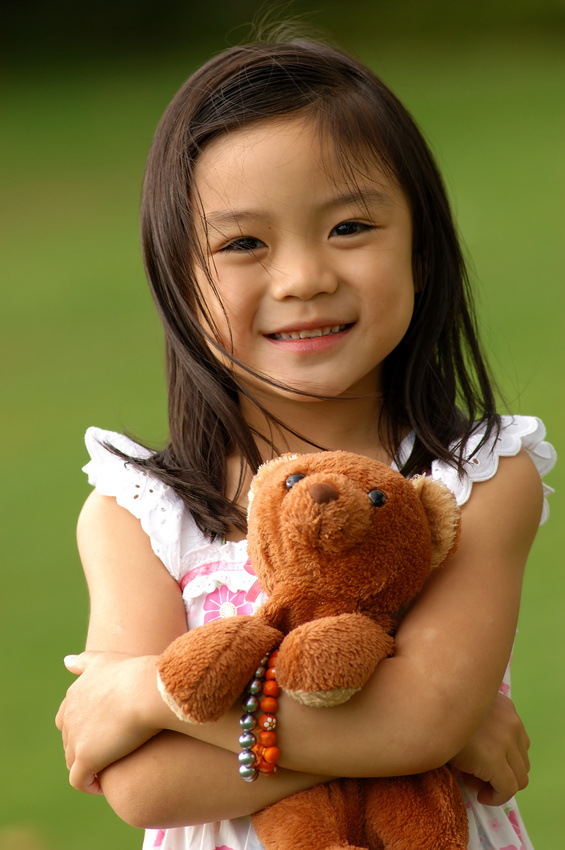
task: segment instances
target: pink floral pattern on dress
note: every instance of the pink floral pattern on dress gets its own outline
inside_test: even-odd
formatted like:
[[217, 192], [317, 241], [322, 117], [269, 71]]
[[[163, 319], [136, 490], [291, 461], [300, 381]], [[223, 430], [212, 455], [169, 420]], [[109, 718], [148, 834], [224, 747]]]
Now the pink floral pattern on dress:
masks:
[[221, 585], [208, 594], [204, 602], [203, 608], [205, 612], [204, 617], [204, 624], [217, 619], [244, 615], [253, 613], [253, 605], [248, 601], [246, 591], [231, 592], [226, 585]]
[[165, 835], [165, 831], [161, 829], [159, 829], [156, 834], [154, 843], [153, 847], [160, 847], [162, 846]]
[[506, 812], [508, 819], [517, 835], [520, 842], [520, 846], [515, 850], [524, 850], [523, 845], [523, 841], [520, 826], [519, 820], [517, 814], [515, 810], [509, 807]]

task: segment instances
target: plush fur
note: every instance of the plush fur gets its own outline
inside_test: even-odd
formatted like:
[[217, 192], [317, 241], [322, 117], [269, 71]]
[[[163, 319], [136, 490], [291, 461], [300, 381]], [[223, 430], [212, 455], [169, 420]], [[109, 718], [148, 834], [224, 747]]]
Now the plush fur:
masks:
[[[393, 636], [397, 612], [417, 595], [430, 571], [444, 562], [456, 549], [459, 532], [459, 512], [452, 494], [442, 485], [423, 475], [408, 481], [385, 465], [347, 452], [324, 452], [279, 458], [264, 465], [255, 476], [250, 493], [248, 551], [260, 584], [270, 598], [254, 615], [213, 621], [178, 638], [163, 654], [158, 665], [161, 694], [178, 716], [195, 724], [218, 719], [238, 698], [265, 653], [280, 644], [276, 667], [278, 683], [287, 694], [305, 705], [327, 707], [341, 704], [362, 688], [379, 662], [394, 651]], [[339, 780], [296, 794], [253, 816], [254, 825], [266, 850], [332, 850], [345, 847], [381, 850], [464, 850], [467, 846], [467, 818], [459, 789], [447, 767], [415, 776], [358, 780]]]

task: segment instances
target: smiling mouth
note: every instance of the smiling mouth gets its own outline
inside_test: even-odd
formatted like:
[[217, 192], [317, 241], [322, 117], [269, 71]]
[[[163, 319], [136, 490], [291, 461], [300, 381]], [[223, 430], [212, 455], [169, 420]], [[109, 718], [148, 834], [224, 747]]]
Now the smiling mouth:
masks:
[[300, 330], [287, 332], [275, 333], [269, 335], [271, 339], [284, 341], [310, 339], [338, 334], [350, 327], [350, 324], [342, 324], [340, 325], [329, 326], [308, 330]]

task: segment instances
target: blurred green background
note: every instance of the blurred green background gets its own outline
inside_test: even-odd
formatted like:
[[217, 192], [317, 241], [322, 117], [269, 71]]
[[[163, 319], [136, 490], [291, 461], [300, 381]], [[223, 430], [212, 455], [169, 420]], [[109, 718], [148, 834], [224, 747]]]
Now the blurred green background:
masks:
[[[53, 717], [71, 677], [63, 668], [62, 657], [83, 647], [88, 611], [87, 595], [75, 547], [74, 525], [89, 486], [79, 470], [86, 460], [82, 437], [88, 424], [127, 430], [158, 444], [166, 435], [161, 332], [146, 289], [138, 247], [137, 214], [144, 161], [159, 115], [187, 75], [212, 52], [243, 39], [259, 2], [192, 4], [169, 0], [124, 3], [102, 0], [91, 6], [56, 0], [50, 3], [10, 1], [4, 12], [1, 159], [1, 331], [3, 385], [2, 506], [0, 850], [126, 850], [140, 847], [142, 834], [120, 823], [101, 798], [86, 797], [70, 789]], [[372, 66], [400, 96], [424, 129], [443, 170], [476, 279], [485, 340], [512, 411], [541, 415], [559, 451], [564, 423], [565, 113], [565, 5], [557, 0], [476, 0], [473, 4], [432, 0], [359, 0], [354, 4], [320, 2], [291, 3], [289, 13], [304, 14]], [[565, 578], [563, 568], [563, 470], [558, 467], [548, 480], [558, 491], [551, 501], [552, 518], [539, 534], [529, 564], [514, 667], [514, 697], [533, 739], [531, 785], [520, 797], [520, 806], [537, 850], [555, 850], [562, 839], [565, 687], [563, 672]]]

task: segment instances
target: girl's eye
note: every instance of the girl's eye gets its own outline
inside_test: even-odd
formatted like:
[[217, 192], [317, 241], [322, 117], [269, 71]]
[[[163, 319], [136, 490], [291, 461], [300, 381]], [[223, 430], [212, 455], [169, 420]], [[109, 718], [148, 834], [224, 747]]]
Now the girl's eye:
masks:
[[293, 474], [286, 479], [285, 484], [286, 488], [289, 490], [299, 481], [306, 477], [302, 474]]
[[386, 496], [384, 492], [380, 490], [376, 489], [369, 492], [368, 495], [370, 500], [375, 507], [381, 507], [385, 504], [386, 500]]
[[221, 249], [221, 251], [226, 252], [234, 251], [233, 252], [251, 253], [265, 247], [265, 243], [259, 239], [251, 237], [242, 237], [232, 241]]
[[371, 225], [356, 221], [346, 221], [339, 224], [332, 230], [331, 235], [344, 237], [354, 235], [374, 229], [375, 228]]

